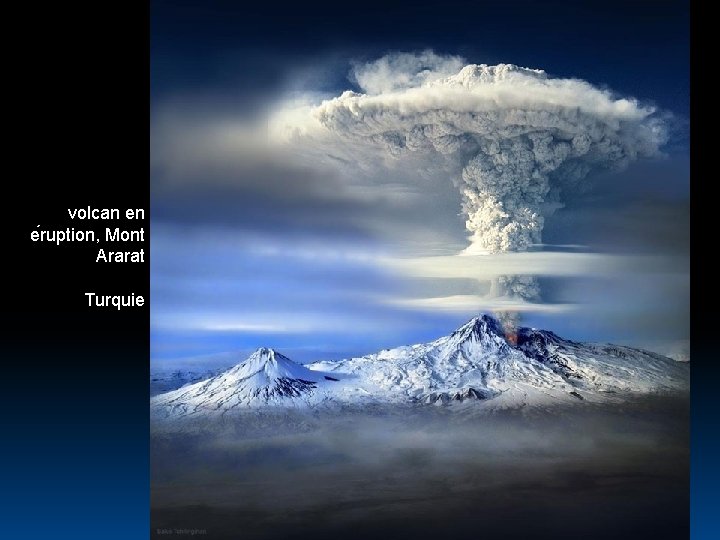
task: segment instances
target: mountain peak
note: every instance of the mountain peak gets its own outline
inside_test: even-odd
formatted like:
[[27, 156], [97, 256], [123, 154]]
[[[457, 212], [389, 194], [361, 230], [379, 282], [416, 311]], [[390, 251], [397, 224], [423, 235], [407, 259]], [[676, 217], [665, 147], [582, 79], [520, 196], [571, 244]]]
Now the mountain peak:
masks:
[[500, 323], [497, 319], [488, 314], [483, 314], [473, 318], [455, 331], [451, 336], [461, 336], [469, 338], [470, 336], [480, 337], [484, 335], [497, 336], [504, 337], [504, 332]]
[[274, 349], [267, 347], [259, 347], [253, 352], [251, 356], [262, 355], [274, 356], [276, 354], [280, 354], [278, 353]]
[[276, 364], [278, 360], [286, 360], [289, 362], [293, 362], [273, 349], [266, 347], [261, 347], [257, 349], [243, 361], [235, 367], [240, 368], [244, 366], [248, 368], [261, 369], [269, 364]]
[[271, 379], [280, 378], [300, 378], [308, 375], [308, 370], [274, 349], [266, 347], [260, 347], [254, 351], [251, 355], [231, 369], [229, 373], [242, 378], [249, 377], [262, 372]]
[[265, 364], [269, 362], [273, 363], [297, 365], [294, 361], [272, 348], [266, 347], [259, 347], [245, 360], [238, 365], [250, 363], [259, 364]]
[[457, 347], [464, 347], [468, 344], [482, 344], [482, 347], [489, 347], [490, 349], [505, 350], [508, 346], [504, 331], [500, 322], [489, 314], [483, 314], [475, 317], [453, 332], [450, 337], [451, 342]]

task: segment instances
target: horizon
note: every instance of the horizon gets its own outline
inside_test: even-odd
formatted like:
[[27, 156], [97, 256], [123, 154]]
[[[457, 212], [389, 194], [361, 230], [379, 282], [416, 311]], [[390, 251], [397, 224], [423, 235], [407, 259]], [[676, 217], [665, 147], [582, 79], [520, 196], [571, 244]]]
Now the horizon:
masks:
[[[377, 349], [369, 350], [358, 355], [343, 357], [310, 357], [300, 360], [287, 353], [271, 344], [260, 345], [253, 349], [247, 349], [231, 351], [221, 351], [212, 354], [178, 358], [157, 362], [151, 362], [151, 372], [181, 371], [185, 370], [216, 371], [236, 366], [243, 363], [253, 355], [266, 350], [278, 353], [301, 366], [319, 362], [329, 362], [345, 360], [352, 358], [362, 357], [386, 350], [429, 343], [450, 335], [460, 330], [474, 321], [480, 320], [485, 317], [491, 317], [498, 325], [502, 323], [491, 313], [483, 313], [472, 317], [453, 329], [429, 339], [425, 342], [409, 343], [400, 343]], [[690, 362], [689, 351], [689, 340], [678, 342], [666, 343], [662, 346], [651, 347], [633, 346], [628, 344], [604, 342], [590, 342], [593, 343], [605, 343], [630, 347], [662, 355], [679, 362]], [[520, 325], [516, 330], [538, 330], [558, 335], [550, 329], [525, 326]], [[563, 339], [570, 339], [565, 336], [559, 335]]]

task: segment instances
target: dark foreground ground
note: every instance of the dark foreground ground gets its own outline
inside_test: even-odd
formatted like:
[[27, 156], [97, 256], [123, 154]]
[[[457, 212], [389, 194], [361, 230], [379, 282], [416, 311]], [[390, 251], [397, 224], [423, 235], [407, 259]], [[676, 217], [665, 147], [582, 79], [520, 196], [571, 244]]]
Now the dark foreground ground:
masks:
[[322, 417], [286, 428], [264, 424], [265, 436], [247, 428], [247, 421], [203, 426], [181, 434], [157, 429], [152, 438], [152, 538], [269, 539], [481, 538], [536, 539], [683, 539], [689, 537], [689, 432], [688, 401], [683, 398], [662, 398], [603, 408], [589, 407], [527, 414], [511, 413], [478, 418], [433, 409], [419, 415]]

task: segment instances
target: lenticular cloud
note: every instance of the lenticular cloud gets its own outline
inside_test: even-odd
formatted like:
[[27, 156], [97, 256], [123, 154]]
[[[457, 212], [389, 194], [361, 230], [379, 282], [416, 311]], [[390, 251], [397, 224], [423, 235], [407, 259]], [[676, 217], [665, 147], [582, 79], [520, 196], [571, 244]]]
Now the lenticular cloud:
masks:
[[581, 80], [549, 77], [544, 71], [503, 64], [492, 66], [471, 64], [461, 68], [457, 58], [423, 53], [419, 55], [394, 55], [355, 69], [355, 78], [365, 93], [347, 92], [316, 107], [313, 114], [324, 127], [336, 135], [360, 144], [373, 144], [395, 157], [411, 152], [439, 153], [458, 160], [459, 177], [453, 179], [463, 198], [463, 210], [471, 243], [469, 250], [488, 252], [523, 251], [541, 242], [545, 218], [562, 205], [563, 197], [578, 188], [592, 171], [622, 168], [637, 158], [655, 156], [668, 137], [663, 120], [653, 107], [640, 105], [635, 99], [621, 98]]

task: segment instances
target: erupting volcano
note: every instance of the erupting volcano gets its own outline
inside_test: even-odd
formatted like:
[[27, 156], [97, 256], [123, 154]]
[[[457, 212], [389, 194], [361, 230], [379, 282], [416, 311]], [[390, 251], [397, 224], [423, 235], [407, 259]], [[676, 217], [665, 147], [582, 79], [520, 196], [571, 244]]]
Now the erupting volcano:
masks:
[[685, 391], [690, 373], [687, 365], [646, 351], [613, 345], [582, 344], [563, 339], [548, 331], [515, 326], [516, 314], [509, 314], [505, 324], [487, 314], [474, 318], [450, 334], [429, 343], [398, 347], [362, 357], [300, 365], [272, 349], [262, 348], [236, 366], [212, 378], [151, 398], [154, 418], [193, 417], [262, 409], [327, 409], [360, 407], [450, 405], [464, 402], [491, 409], [555, 403], [598, 402], [650, 393]]

